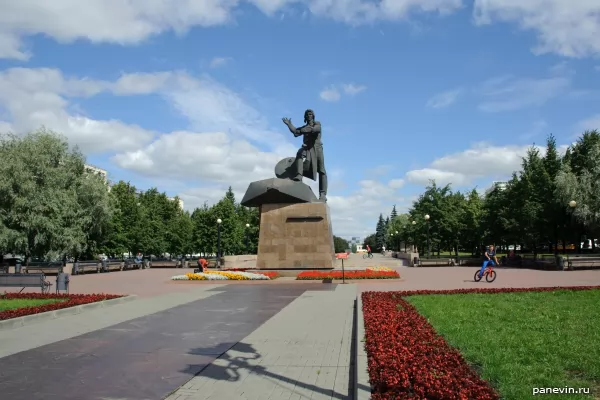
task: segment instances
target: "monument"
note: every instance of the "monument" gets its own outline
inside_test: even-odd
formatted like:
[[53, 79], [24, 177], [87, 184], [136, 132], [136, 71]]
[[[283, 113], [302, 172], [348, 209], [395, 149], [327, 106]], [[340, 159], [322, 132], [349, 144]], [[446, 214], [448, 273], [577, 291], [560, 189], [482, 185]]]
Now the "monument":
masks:
[[[296, 128], [288, 117], [281, 119], [295, 137], [303, 136], [303, 142], [295, 157], [289, 157], [282, 160], [275, 166], [275, 178], [251, 182], [241, 202], [246, 207], [260, 207], [260, 227], [256, 269], [331, 269], [335, 267], [335, 257], [330, 212], [327, 203], [327, 176], [324, 159], [321, 125], [315, 118], [314, 112], [309, 109], [304, 112], [304, 126]], [[302, 181], [303, 177], [319, 181], [319, 197], [317, 198], [310, 187]]]

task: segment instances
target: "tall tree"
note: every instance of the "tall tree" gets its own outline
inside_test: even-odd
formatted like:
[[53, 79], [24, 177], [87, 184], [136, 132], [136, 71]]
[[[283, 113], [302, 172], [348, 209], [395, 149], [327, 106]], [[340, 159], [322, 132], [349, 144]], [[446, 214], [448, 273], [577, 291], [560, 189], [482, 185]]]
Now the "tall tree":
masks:
[[375, 240], [375, 245], [374, 250], [381, 251], [386, 242], [386, 226], [385, 221], [382, 214], [380, 214], [378, 222], [376, 227]]
[[94, 246], [93, 241], [102, 235], [108, 225], [111, 209], [106, 186], [85, 171], [85, 159], [77, 148], [70, 150], [66, 139], [51, 131], [42, 129], [23, 137], [12, 135], [1, 135], [0, 140], [0, 228], [0, 242], [6, 250], [22, 254], [28, 259], [32, 256], [45, 257], [52, 253], [64, 256], [83, 252]]
[[390, 215], [390, 219], [393, 220], [398, 216], [397, 210], [396, 209], [396, 205], [393, 205], [393, 207], [392, 211]]

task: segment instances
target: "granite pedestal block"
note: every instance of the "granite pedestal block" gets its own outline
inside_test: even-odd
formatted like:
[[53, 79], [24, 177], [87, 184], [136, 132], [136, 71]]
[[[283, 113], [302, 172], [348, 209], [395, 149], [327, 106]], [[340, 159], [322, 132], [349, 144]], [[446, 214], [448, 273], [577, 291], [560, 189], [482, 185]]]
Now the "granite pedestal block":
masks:
[[282, 204], [264, 204], [260, 206], [260, 232], [258, 249], [257, 264], [257, 269], [333, 269], [336, 265], [330, 211], [326, 202], [312, 202], [310, 203]]

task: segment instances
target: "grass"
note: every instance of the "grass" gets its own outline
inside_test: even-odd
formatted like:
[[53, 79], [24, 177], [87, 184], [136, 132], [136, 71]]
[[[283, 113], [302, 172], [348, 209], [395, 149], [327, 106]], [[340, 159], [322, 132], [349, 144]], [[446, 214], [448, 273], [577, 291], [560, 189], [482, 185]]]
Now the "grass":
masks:
[[594, 397], [583, 394], [553, 394], [552, 399], [600, 399], [600, 306], [600, 290], [582, 291], [528, 292], [517, 293], [436, 295], [412, 296], [407, 298], [447, 341], [461, 352], [465, 358], [479, 373], [482, 378], [489, 381], [498, 391], [504, 399], [518, 400], [532, 398], [533, 388], [558, 387], [589, 388]]
[[64, 301], [64, 299], [0, 299], [0, 311], [4, 311], [9, 310], [21, 308], [39, 306], [54, 303]]

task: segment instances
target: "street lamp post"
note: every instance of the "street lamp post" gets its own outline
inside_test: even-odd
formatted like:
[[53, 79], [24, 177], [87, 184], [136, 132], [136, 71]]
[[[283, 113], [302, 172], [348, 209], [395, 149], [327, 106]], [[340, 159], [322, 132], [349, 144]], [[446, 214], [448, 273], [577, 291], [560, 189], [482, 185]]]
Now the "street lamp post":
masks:
[[424, 217], [425, 220], [427, 224], [427, 258], [430, 258], [430, 249], [429, 230], [429, 221], [430, 217], [427, 213]]
[[[416, 238], [413, 236], [413, 247], [412, 251], [414, 252], [416, 250], [415, 247], [416, 243], [415, 242]], [[416, 223], [417, 222], [413, 220], [412, 222], [413, 228], [413, 234], [414, 236], [414, 230]]]
[[221, 264], [221, 260], [220, 253], [221, 255], [220, 240], [220, 233], [222, 220], [220, 218], [216, 220], [218, 227], [217, 250], [217, 267], [220, 268]]
[[246, 233], [245, 237], [246, 245], [246, 254], [250, 254], [249, 251], [249, 231], [250, 225], [248, 222], [246, 225]]
[[[575, 200], [571, 200], [568, 204], [571, 210], [570, 213], [570, 222], [572, 233], [571, 231], [572, 239], [574, 239], [574, 244], [579, 241], [577, 237], [573, 237], [576, 232], [572, 232], [575, 231], [574, 224], [574, 211], [577, 205], [577, 203]], [[563, 247], [566, 252], [566, 243], [563, 243]], [[579, 251], [579, 243], [577, 243], [577, 247]]]
[[397, 240], [397, 251], [400, 252], [400, 239], [398, 231], [395, 231], [395, 233]]

